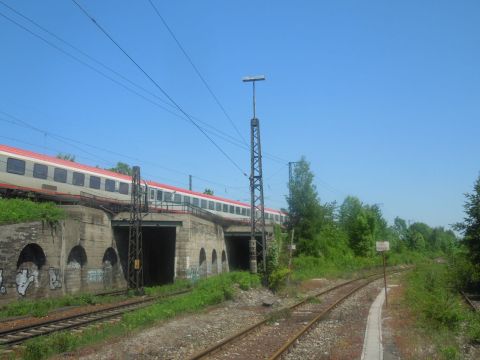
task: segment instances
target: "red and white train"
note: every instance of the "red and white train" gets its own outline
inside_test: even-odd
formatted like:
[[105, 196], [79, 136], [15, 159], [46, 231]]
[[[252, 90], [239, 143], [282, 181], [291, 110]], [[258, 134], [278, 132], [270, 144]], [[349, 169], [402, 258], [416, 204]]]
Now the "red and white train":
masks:
[[[84, 197], [109, 200], [113, 202], [126, 203], [130, 200], [131, 177], [110, 171], [17, 148], [0, 144], [0, 192], [32, 192], [45, 197], [68, 202]], [[225, 218], [248, 221], [250, 217], [250, 205], [245, 203], [192, 191], [151, 181], [144, 181], [147, 187], [149, 208], [153, 210], [157, 209], [172, 208], [176, 205], [187, 203]], [[287, 214], [278, 210], [265, 208], [266, 221], [280, 223], [285, 223]]]

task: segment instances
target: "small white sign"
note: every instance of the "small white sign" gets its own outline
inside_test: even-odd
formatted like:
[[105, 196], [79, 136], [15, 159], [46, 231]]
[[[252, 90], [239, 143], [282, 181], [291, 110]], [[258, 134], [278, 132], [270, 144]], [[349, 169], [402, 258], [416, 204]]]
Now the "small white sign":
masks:
[[290, 250], [296, 250], [296, 244], [292, 244], [290, 245], [289, 243], [288, 248]]
[[383, 241], [379, 242], [376, 242], [376, 251], [380, 252], [384, 252], [389, 250], [389, 242], [387, 241]]

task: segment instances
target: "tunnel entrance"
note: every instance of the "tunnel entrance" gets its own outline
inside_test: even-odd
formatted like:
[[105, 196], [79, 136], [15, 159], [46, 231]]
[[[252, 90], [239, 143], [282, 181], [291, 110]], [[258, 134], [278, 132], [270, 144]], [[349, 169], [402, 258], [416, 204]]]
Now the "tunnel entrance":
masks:
[[[225, 240], [227, 251], [229, 271], [233, 271], [238, 270], [243, 270], [247, 271], [250, 270], [250, 262], [249, 258], [250, 256], [249, 247], [250, 235], [246, 236], [237, 235], [233, 236], [225, 236]], [[257, 237], [257, 265], [259, 270], [261, 265], [262, 260], [261, 247], [258, 242], [261, 242], [261, 238]]]
[[[174, 265], [176, 237], [176, 227], [142, 227], [143, 249], [143, 273], [145, 286], [155, 286], [174, 282]], [[128, 227], [119, 227], [114, 230], [116, 243], [120, 260], [125, 278], [127, 278], [128, 264], [128, 238], [129, 234]]]
[[249, 244], [250, 236], [232, 236], [230, 237], [226, 236], [225, 239], [228, 257], [228, 262], [230, 271], [241, 270], [249, 270]]

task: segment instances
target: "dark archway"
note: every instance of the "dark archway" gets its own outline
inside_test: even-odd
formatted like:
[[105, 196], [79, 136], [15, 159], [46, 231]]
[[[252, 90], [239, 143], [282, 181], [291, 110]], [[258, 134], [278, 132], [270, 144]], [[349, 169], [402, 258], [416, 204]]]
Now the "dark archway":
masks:
[[207, 276], [207, 268], [206, 253], [204, 249], [203, 248], [200, 250], [199, 263], [199, 275], [202, 279], [203, 278]]
[[222, 264], [222, 272], [226, 272], [228, 271], [227, 258], [225, 250], [223, 250], [222, 253], [222, 260], [221, 258]]
[[212, 252], [212, 274], [218, 274], [218, 268], [217, 257], [217, 253], [215, 249]]
[[65, 283], [67, 292], [72, 293], [79, 292], [85, 290], [85, 286], [87, 283], [86, 272], [85, 270], [87, 262], [87, 255], [83, 247], [78, 245], [71, 249], [67, 259], [67, 265], [65, 271]]
[[87, 263], [87, 256], [85, 251], [83, 247], [79, 245], [78, 245], [74, 247], [73, 247], [70, 252], [67, 261], [67, 267], [72, 268], [80, 268], [84, 267]]
[[41, 290], [39, 286], [41, 282], [41, 272], [39, 271], [46, 263], [46, 257], [44, 251], [38, 244], [30, 243], [23, 248], [17, 260], [17, 270], [15, 280], [17, 293], [22, 297], [27, 295], [27, 293], [33, 293], [37, 296], [41, 295]]
[[104, 254], [102, 261], [103, 264], [108, 263], [112, 266], [114, 266], [116, 265], [118, 261], [118, 257], [116, 252], [112, 247], [108, 247], [110, 248], [107, 248]]
[[103, 278], [104, 288], [108, 289], [115, 287], [118, 273], [118, 257], [116, 251], [112, 247], [108, 247], [105, 252], [102, 260], [103, 272]]
[[17, 261], [17, 269], [19, 269], [23, 264], [27, 263], [34, 264], [37, 269], [41, 269], [46, 263], [46, 257], [44, 252], [42, 248], [36, 244], [32, 243], [25, 246], [22, 250]]

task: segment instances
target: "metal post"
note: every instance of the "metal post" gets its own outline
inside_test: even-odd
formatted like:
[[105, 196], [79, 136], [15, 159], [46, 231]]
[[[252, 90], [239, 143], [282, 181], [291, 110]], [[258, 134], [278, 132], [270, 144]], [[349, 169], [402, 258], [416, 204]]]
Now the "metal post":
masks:
[[189, 190], [192, 191], [192, 175], [189, 175]]
[[250, 187], [251, 193], [251, 235], [249, 243], [250, 257], [250, 269], [251, 273], [257, 273], [257, 243], [256, 236], [259, 232], [261, 235], [261, 243], [259, 243], [261, 249], [263, 264], [263, 271], [266, 275], [267, 265], [267, 250], [265, 228], [264, 198], [263, 185], [262, 157], [261, 152], [260, 127], [260, 123], [256, 116], [256, 105], [255, 82], [265, 80], [265, 76], [259, 76], [255, 77], [248, 77], [243, 79], [244, 82], [253, 82], [253, 117], [251, 120], [251, 161]]
[[128, 254], [128, 288], [135, 290], [136, 293], [143, 293], [143, 251], [141, 215], [142, 203], [143, 196], [140, 181], [140, 169], [138, 166], [134, 166], [131, 187], [131, 199], [130, 212], [129, 231]]
[[385, 306], [388, 307], [387, 292], [386, 272], [386, 266], [385, 255], [385, 251], [382, 252], [383, 259], [384, 277], [385, 296]]

